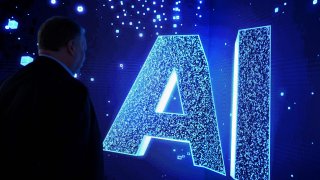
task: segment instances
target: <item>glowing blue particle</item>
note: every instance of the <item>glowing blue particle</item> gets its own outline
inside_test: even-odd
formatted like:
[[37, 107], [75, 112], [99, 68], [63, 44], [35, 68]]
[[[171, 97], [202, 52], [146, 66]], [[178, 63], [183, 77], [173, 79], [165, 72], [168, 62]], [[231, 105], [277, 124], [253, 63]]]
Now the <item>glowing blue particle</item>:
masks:
[[143, 33], [139, 33], [139, 37], [143, 37]]
[[288, 3], [284, 2], [284, 6], [288, 5], [286, 4]]
[[180, 160], [184, 159], [183, 158], [181, 155], [177, 155], [177, 159]]
[[74, 78], [77, 78], [78, 76], [78, 74], [76, 72], [74, 75]]
[[29, 56], [22, 56], [20, 62], [21, 65], [24, 66], [25, 66], [30, 63], [33, 62], [33, 58]]
[[125, 65], [121, 64], [118, 66], [122, 69], [125, 67], [123, 66]]
[[18, 27], [18, 22], [17, 21], [8, 19], [8, 23], [5, 27], [5, 29], [9, 30], [10, 29], [17, 29]]
[[157, 15], [156, 17], [157, 19], [161, 19], [161, 15]]
[[293, 176], [295, 175], [291, 174], [291, 178], [295, 177]]
[[283, 96], [284, 96], [284, 92], [281, 92], [280, 95]]
[[312, 92], [311, 91], [311, 95], [314, 95], [316, 93]]
[[56, 0], [52, 0], [49, 2], [53, 5], [55, 5], [57, 3]]
[[91, 83], [92, 82], [96, 80], [94, 78], [90, 78]]
[[277, 6], [274, 10], [275, 13], [278, 13], [279, 12], [279, 8]]
[[118, 34], [121, 32], [119, 31], [121, 30], [117, 29], [114, 31]]
[[287, 109], [290, 110], [291, 110], [291, 107], [289, 105]]
[[77, 5], [76, 10], [78, 11], [76, 12], [83, 13], [84, 11], [84, 6], [82, 5]]
[[114, 6], [112, 5], [109, 7], [112, 9], [114, 9]]
[[264, 26], [248, 29], [239, 30], [235, 44], [234, 61], [233, 86], [232, 107], [232, 128], [231, 141], [230, 176], [236, 179], [270, 179], [270, 130], [271, 80], [271, 26]]
[[[113, 123], [103, 143], [104, 150], [119, 153], [136, 156], [143, 156], [147, 149], [151, 138], [188, 143], [190, 147], [192, 160], [195, 166], [203, 167], [221, 174], [225, 175], [225, 170], [217, 120], [214, 103], [210, 76], [208, 64], [199, 36], [195, 35], [159, 36], [158, 37], [147, 58]], [[169, 84], [174, 84], [178, 85], [181, 100], [181, 104], [184, 110], [184, 114], [166, 113], [160, 109], [163, 105], [158, 105], [166, 102], [166, 91], [170, 91]]]
[[315, 5], [319, 2], [317, 0], [313, 0], [313, 5]]
[[173, 28], [177, 28], [177, 24], [173, 24]]

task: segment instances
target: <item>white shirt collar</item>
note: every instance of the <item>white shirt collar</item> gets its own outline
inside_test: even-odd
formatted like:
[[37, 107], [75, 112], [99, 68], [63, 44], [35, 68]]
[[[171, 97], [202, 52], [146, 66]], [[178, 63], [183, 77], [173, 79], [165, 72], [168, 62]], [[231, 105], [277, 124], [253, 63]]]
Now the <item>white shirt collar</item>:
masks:
[[72, 73], [72, 71], [63, 63], [57, 59], [51, 56], [43, 54], [39, 54], [39, 56], [41, 56], [46, 57], [55, 61], [63, 67], [70, 75], [74, 77], [74, 73]]

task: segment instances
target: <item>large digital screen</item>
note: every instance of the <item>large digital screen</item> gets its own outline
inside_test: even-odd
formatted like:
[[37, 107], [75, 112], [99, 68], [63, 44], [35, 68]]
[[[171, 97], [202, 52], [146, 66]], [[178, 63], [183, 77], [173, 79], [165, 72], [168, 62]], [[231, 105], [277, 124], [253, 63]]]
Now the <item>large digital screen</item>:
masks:
[[320, 169], [320, 25], [320, 3], [316, 0], [270, 1], [231, 0], [54, 0], [0, 1], [0, 83], [15, 72], [32, 62], [37, 55], [37, 32], [41, 24], [49, 17], [59, 15], [70, 17], [75, 20], [85, 28], [88, 48], [85, 63], [81, 71], [75, 77], [88, 87], [96, 112], [102, 139], [105, 169], [105, 179], [311, 179], [315, 180]]

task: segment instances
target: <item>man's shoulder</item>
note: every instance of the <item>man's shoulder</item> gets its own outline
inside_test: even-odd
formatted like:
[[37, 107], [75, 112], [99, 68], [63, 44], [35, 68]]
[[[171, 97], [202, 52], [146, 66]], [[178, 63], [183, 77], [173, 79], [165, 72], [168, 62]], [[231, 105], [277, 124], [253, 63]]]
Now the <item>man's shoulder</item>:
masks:
[[10, 77], [5, 80], [2, 84], [2, 90], [6, 89], [7, 90], [11, 90], [19, 88], [24, 88], [27, 86], [33, 89], [36, 89], [40, 91], [55, 92], [59, 92], [63, 91], [69, 94], [73, 92], [76, 93], [87, 94], [88, 92], [87, 87], [79, 80], [73, 77], [69, 74], [61, 67], [53, 61], [41, 58], [36, 61], [22, 68]]

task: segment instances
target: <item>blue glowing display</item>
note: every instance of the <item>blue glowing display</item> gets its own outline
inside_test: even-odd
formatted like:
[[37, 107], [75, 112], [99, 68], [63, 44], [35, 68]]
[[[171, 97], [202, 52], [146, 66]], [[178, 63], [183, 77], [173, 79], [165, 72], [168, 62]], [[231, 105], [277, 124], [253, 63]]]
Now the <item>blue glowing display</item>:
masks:
[[22, 56], [20, 62], [21, 65], [24, 66], [25, 66], [30, 63], [33, 62], [33, 58], [29, 56]]
[[270, 179], [270, 125], [271, 69], [271, 26], [264, 26], [255, 28], [239, 30], [235, 44], [234, 65], [232, 111], [231, 160], [230, 175], [235, 179]]
[[18, 22], [14, 20], [8, 19], [8, 23], [5, 27], [5, 29], [9, 30], [10, 29], [17, 29], [18, 27]]
[[[199, 36], [195, 35], [188, 35], [184, 36], [159, 36], [156, 41], [150, 53], [112, 125], [103, 143], [104, 150], [119, 153], [137, 156], [144, 156], [150, 141], [153, 138], [188, 143], [190, 146], [192, 159], [195, 166], [203, 167], [221, 174], [225, 175], [225, 169], [214, 102], [208, 63]], [[166, 113], [165, 108], [168, 102], [168, 97], [172, 94], [174, 85], [178, 87], [181, 105], [182, 109], [182, 113]], [[177, 157], [179, 160], [183, 157]]]

